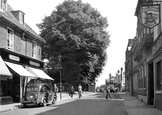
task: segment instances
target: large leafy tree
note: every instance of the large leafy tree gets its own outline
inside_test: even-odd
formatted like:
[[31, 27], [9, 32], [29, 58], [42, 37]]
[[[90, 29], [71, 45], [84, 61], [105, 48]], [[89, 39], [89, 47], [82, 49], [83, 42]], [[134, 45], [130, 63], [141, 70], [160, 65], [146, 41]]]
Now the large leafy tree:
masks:
[[[41, 31], [41, 36], [46, 39], [46, 43], [44, 46], [44, 52], [43, 54], [44, 58], [48, 58], [50, 62], [50, 66], [53, 68], [52, 71], [54, 73], [58, 71], [58, 63], [61, 62], [63, 81], [70, 82], [93, 82], [99, 75], [102, 71], [103, 66], [105, 65], [105, 61], [107, 56], [106, 54], [106, 50], [109, 44], [109, 35], [106, 29], [108, 26], [107, 19], [100, 14], [96, 9], [92, 8], [90, 4], [86, 3], [82, 3], [82, 0], [76, 1], [70, 0], [66, 0], [61, 4], [57, 6], [50, 16], [46, 16], [41, 24], [38, 24], [38, 26]], [[61, 55], [61, 61], [59, 61], [58, 55]]]

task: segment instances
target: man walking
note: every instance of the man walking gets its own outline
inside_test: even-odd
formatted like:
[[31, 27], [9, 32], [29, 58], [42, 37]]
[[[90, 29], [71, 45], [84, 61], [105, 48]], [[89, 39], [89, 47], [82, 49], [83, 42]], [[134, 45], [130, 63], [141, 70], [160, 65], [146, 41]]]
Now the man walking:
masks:
[[70, 94], [69, 94], [71, 97], [72, 99], [74, 92], [74, 87], [72, 85], [70, 89]]
[[110, 98], [111, 100], [110, 90], [109, 86], [106, 86], [106, 99]]
[[82, 87], [80, 83], [78, 86], [78, 93], [80, 99], [82, 95]]
[[56, 84], [54, 84], [53, 91], [56, 99], [57, 101], [57, 96], [58, 88]]

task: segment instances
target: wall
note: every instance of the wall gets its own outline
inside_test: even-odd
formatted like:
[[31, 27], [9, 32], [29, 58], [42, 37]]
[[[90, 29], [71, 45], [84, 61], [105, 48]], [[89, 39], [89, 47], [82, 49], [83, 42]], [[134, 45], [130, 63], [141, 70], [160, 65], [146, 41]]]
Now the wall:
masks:
[[0, 26], [0, 48], [5, 48], [6, 46], [6, 33], [5, 35], [6, 31], [5, 28]]

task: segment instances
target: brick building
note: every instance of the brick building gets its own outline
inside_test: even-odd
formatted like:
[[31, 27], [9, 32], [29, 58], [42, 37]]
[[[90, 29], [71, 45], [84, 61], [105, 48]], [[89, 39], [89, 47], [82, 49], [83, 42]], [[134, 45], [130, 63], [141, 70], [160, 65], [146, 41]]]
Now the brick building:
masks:
[[[133, 79], [130, 82], [131, 86], [127, 86], [133, 90], [129, 92], [131, 93], [130, 94], [137, 96], [139, 100], [140, 100], [161, 110], [162, 110], [162, 63], [161, 65], [162, 57], [162, 34], [161, 36], [162, 25], [161, 21], [162, 17], [161, 13], [162, 9], [162, 0], [138, 0], [137, 7], [136, 6], [135, 16], [137, 16], [137, 29], [136, 36], [133, 40], [133, 44], [129, 52], [129, 54], [131, 54], [129, 58], [126, 58], [126, 62], [125, 66], [126, 70], [127, 68], [126, 73], [132, 72], [131, 73], [129, 77]], [[131, 61], [132, 67], [131, 65], [130, 70], [128, 70], [128, 64], [129, 60], [133, 60]], [[128, 73], [126, 77], [128, 79]], [[127, 55], [128, 51], [126, 51]], [[127, 82], [126, 84], [128, 84], [128, 80]]]
[[48, 79], [52, 80], [52, 78], [47, 75], [43, 70], [44, 64], [42, 60], [42, 47], [45, 42], [45, 40], [36, 34], [25, 22], [25, 14], [21, 11], [14, 11], [7, 2], [7, 0], [0, 0], [0, 104], [4, 104], [16, 102], [20, 102], [22, 98], [26, 81], [30, 79], [37, 78], [44, 79]]

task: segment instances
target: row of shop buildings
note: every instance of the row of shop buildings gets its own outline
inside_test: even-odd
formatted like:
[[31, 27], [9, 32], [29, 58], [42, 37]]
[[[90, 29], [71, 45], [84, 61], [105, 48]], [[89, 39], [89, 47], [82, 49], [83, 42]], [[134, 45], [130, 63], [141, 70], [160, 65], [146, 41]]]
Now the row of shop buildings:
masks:
[[133, 39], [129, 39], [126, 51], [125, 72], [125, 82], [126, 92], [127, 92], [136, 97], [143, 102], [144, 102], [149, 105], [151, 105], [155, 107], [160, 110], [162, 110], [162, 22], [161, 24], [162, 16], [162, 0], [138, 0], [137, 6], [136, 8], [135, 15], [137, 18], [137, 24], [136, 35]]
[[16, 102], [20, 102], [22, 98], [26, 82], [34, 78], [39, 78], [43, 80], [54, 80], [46, 74], [43, 70], [44, 66], [44, 64], [42, 60], [42, 49], [43, 45], [45, 42], [45, 40], [35, 33], [25, 22], [25, 14], [21, 11], [14, 11], [11, 7], [7, 2], [7, 0], [0, 0], [0, 105], [2, 104], [6, 104]]

